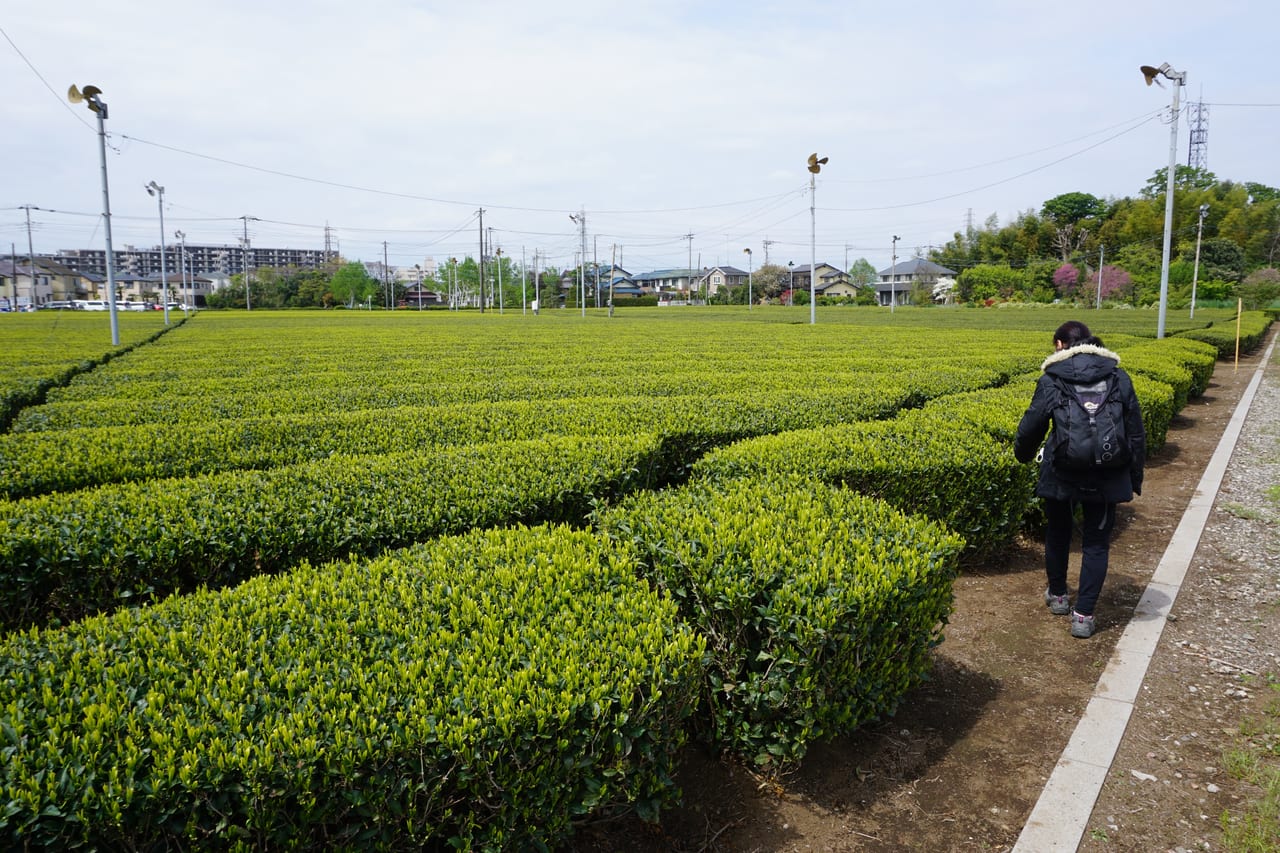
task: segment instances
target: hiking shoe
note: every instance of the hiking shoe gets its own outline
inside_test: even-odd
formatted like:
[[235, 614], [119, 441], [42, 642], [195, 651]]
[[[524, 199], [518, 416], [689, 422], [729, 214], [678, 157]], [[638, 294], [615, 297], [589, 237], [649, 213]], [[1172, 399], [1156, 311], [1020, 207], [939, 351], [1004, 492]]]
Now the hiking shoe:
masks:
[[1091, 637], [1095, 631], [1095, 619], [1093, 615], [1083, 615], [1072, 610], [1071, 617], [1070, 633], [1072, 637], [1084, 639]]
[[1051, 614], [1059, 616], [1064, 615], [1068, 615], [1071, 611], [1068, 595], [1053, 595], [1047, 588], [1044, 597]]

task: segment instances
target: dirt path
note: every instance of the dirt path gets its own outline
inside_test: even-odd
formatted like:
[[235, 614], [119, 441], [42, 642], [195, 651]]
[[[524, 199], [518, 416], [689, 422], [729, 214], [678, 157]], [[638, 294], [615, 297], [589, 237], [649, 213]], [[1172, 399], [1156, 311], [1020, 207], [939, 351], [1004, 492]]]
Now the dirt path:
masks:
[[[1205, 396], [1191, 402], [1172, 424], [1167, 445], [1149, 461], [1143, 496], [1121, 508], [1107, 583], [1097, 609], [1099, 632], [1087, 642], [1069, 638], [1066, 619], [1051, 617], [1043, 605], [1044, 576], [1040, 543], [1024, 540], [995, 562], [968, 567], [956, 583], [956, 611], [936, 654], [932, 680], [906, 697], [897, 717], [811, 750], [802, 766], [778, 786], [763, 786], [751, 774], [690, 748], [678, 779], [685, 793], [683, 806], [666, 814], [659, 828], [629, 821], [584, 828], [573, 849], [577, 851], [885, 851], [1009, 851], [1083, 711], [1096, 682], [1160, 558], [1262, 354], [1263, 349], [1241, 361], [1238, 371], [1220, 362]], [[1173, 846], [1140, 846], [1156, 840], [1129, 817], [1145, 811], [1154, 822], [1165, 812], [1149, 805], [1151, 790], [1108, 784], [1098, 806], [1125, 816], [1127, 847], [1101, 845], [1090, 849], [1165, 850]], [[1088, 839], [1106, 838], [1108, 812]], [[1146, 753], [1126, 741], [1123, 756]], [[1078, 549], [1069, 575], [1073, 590], [1078, 568]], [[1185, 799], [1194, 804], [1199, 786]], [[1188, 811], [1207, 814], [1198, 804]], [[1212, 750], [1208, 737], [1199, 746]]]

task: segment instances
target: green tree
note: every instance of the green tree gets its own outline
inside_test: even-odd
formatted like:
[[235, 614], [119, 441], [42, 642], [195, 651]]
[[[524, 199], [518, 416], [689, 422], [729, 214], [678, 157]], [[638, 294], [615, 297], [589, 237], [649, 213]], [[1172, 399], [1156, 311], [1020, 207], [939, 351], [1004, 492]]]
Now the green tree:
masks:
[[976, 302], [1009, 298], [1023, 287], [1025, 281], [1022, 272], [1014, 269], [1007, 265], [980, 264], [963, 271], [958, 277], [956, 291], [960, 302]]
[[369, 275], [363, 265], [357, 262], [349, 262], [336, 271], [330, 283], [330, 289], [336, 301], [345, 303], [349, 308], [372, 297], [379, 287], [378, 282]]
[[1270, 306], [1280, 298], [1280, 270], [1273, 268], [1265, 268], [1253, 271], [1237, 288], [1237, 292], [1247, 309], [1254, 310], [1265, 308]]
[[[1196, 167], [1177, 165], [1174, 174], [1175, 196], [1182, 190], [1205, 189], [1213, 186], [1217, 181], [1216, 175], [1208, 170]], [[1168, 171], [1167, 167], [1160, 167], [1146, 183], [1139, 194], [1145, 199], [1162, 198], [1166, 192]]]
[[1056, 196], [1043, 203], [1041, 214], [1059, 225], [1074, 225], [1082, 220], [1101, 216], [1106, 208], [1105, 202], [1095, 196], [1082, 192], [1072, 192]]
[[850, 281], [855, 287], [862, 288], [873, 286], [878, 280], [878, 273], [874, 266], [864, 257], [854, 262], [848, 271]]

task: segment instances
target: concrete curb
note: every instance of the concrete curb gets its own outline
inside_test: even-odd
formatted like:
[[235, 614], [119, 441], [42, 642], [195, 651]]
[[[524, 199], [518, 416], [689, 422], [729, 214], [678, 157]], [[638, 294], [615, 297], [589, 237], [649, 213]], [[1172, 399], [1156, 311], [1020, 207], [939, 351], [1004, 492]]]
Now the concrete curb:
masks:
[[1273, 338], [1240, 400], [1168, 546], [1094, 690], [1083, 715], [1035, 805], [1013, 849], [1013, 853], [1074, 853], [1079, 845], [1134, 708], [1134, 704], [1172, 606], [1192, 560], [1245, 421], [1278, 339]]

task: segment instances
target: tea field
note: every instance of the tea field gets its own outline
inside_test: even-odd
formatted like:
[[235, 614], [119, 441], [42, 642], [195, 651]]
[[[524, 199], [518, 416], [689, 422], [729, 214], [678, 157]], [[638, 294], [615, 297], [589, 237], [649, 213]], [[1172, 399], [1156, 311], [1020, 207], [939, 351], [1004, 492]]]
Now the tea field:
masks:
[[[1034, 514], [1034, 469], [1014, 462], [1009, 443], [1065, 310], [826, 310], [809, 326], [807, 309], [659, 308], [593, 312], [205, 312], [164, 329], [161, 318], [121, 316], [124, 346], [111, 350], [105, 317], [68, 312], [0, 316], [0, 621], [0, 838], [18, 847], [404, 848], [553, 849], [583, 817], [631, 809], [652, 817], [675, 796], [670, 773], [681, 745], [697, 737], [769, 774], [799, 761], [811, 744], [889, 714], [927, 669], [929, 650], [944, 640], [953, 579], [970, 557], [1003, 547]], [[1150, 449], [1159, 448], [1176, 410], [1205, 389], [1234, 314], [1203, 309], [1194, 321], [1169, 317], [1169, 337], [1156, 341], [1154, 311], [1081, 312], [1135, 379]], [[1260, 340], [1268, 319], [1247, 314], [1244, 331]]]

